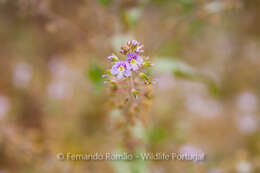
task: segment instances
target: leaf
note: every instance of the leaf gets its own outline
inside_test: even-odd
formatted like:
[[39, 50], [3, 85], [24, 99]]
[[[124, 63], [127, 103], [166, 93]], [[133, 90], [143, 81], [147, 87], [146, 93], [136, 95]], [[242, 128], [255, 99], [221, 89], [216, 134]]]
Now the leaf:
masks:
[[104, 69], [99, 66], [98, 65], [96, 62], [92, 62], [87, 72], [87, 76], [88, 78], [91, 82], [96, 88], [96, 89], [100, 89], [101, 87], [102, 85], [103, 87], [104, 79], [102, 77], [102, 76], [104, 73]]
[[124, 22], [127, 26], [132, 27], [136, 26], [137, 23], [140, 17], [142, 12], [141, 8], [134, 8], [127, 10], [122, 13], [122, 18]]
[[177, 72], [182, 73], [182, 75], [186, 74], [186, 75], [194, 73], [192, 68], [186, 64], [176, 59], [174, 59], [170, 57], [161, 57], [154, 61], [155, 66], [154, 67], [155, 72], [160, 73], [164, 72], [168, 73]]
[[155, 68], [154, 66], [155, 72], [160, 73], [164, 72], [173, 74], [177, 77], [185, 79], [203, 83], [206, 85], [213, 96], [218, 96], [219, 94], [219, 90], [215, 82], [209, 77], [205, 75], [199, 73], [195, 71], [188, 65], [184, 63], [179, 60], [168, 57], [162, 57], [164, 58], [160, 58], [155, 61]]
[[157, 128], [153, 128], [148, 134], [148, 138], [150, 142], [151, 141], [153, 143], [157, 143], [161, 141], [166, 138], [166, 133], [164, 129], [163, 128], [155, 127]]

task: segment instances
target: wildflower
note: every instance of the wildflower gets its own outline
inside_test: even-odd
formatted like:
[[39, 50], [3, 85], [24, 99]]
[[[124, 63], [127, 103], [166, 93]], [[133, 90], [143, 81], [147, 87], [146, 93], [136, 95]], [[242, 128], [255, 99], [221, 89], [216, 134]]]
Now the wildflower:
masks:
[[111, 56], [108, 56], [108, 60], [112, 62], [115, 62], [119, 60], [119, 59], [116, 55], [112, 54]]
[[142, 57], [138, 55], [135, 53], [128, 53], [127, 56], [127, 61], [130, 65], [132, 70], [135, 71], [137, 71], [141, 65], [142, 65], [143, 61]]
[[[103, 75], [104, 79], [104, 83], [108, 85], [110, 93], [116, 94], [120, 94], [123, 98], [118, 102], [113, 102], [113, 105], [122, 110], [125, 115], [127, 122], [134, 123], [136, 118], [134, 115], [136, 113], [142, 113], [141, 109], [143, 105], [146, 109], [150, 104], [150, 100], [153, 96], [151, 91], [153, 87], [149, 85], [154, 83], [151, 77], [151, 72], [147, 71], [148, 67], [152, 67], [153, 65], [149, 58], [142, 55], [143, 51], [143, 46], [138, 41], [134, 40], [126, 41], [126, 44], [121, 46], [120, 54], [123, 54], [119, 57], [113, 54], [107, 58], [112, 63], [112, 68], [109, 68]], [[141, 120], [145, 121], [146, 117]]]
[[122, 79], [123, 76], [127, 77], [131, 76], [131, 68], [128, 62], [124, 61], [118, 61], [112, 66], [111, 70], [111, 74], [116, 75], [117, 75], [117, 79], [120, 79], [118, 80]]

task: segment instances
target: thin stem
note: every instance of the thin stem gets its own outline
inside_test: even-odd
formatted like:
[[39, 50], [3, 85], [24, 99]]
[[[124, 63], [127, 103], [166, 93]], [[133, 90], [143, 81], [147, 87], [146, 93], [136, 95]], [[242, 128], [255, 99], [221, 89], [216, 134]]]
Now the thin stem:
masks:
[[129, 79], [129, 101], [127, 105], [126, 106], [126, 113], [129, 124], [129, 125], [133, 123], [134, 119], [133, 121], [133, 116], [131, 112], [132, 107], [133, 103], [133, 96], [132, 91], [134, 87], [134, 85], [133, 76], [130, 76]]
[[128, 79], [129, 83], [128, 85], [129, 93], [129, 98], [128, 102], [125, 106], [125, 113], [127, 121], [126, 123], [127, 123], [125, 127], [125, 133], [124, 131], [125, 135], [124, 133], [125, 138], [124, 143], [125, 141], [125, 146], [128, 152], [129, 152], [133, 150], [132, 142], [133, 138], [132, 140], [131, 130], [131, 126], [133, 121], [131, 111], [131, 109], [133, 101], [132, 93], [133, 83], [133, 78], [131, 75]]
[[129, 78], [129, 96], [131, 100], [132, 91], [133, 85], [133, 80], [131, 75]]
[[135, 87], [134, 84], [135, 86], [134, 80], [135, 82], [135, 73], [133, 71], [132, 78], [132, 87], [135, 88]]

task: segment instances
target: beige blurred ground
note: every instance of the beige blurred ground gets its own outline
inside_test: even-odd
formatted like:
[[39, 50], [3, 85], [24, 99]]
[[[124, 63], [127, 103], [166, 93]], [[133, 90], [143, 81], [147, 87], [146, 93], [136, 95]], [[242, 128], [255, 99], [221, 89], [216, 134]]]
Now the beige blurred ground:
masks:
[[[115, 172], [115, 165], [110, 162], [58, 161], [55, 155], [60, 152], [74, 152], [83, 153], [116, 151], [122, 145], [123, 133], [114, 127], [118, 120], [115, 108], [107, 106], [110, 98], [106, 92], [101, 76], [103, 71], [109, 67], [106, 57], [117, 51], [121, 43], [128, 39], [134, 38], [143, 43], [145, 47], [145, 54], [151, 57], [154, 62], [160, 62], [154, 66], [154, 74], [156, 82], [154, 89], [155, 96], [148, 114], [148, 123], [144, 130], [148, 141], [145, 150], [153, 152], [176, 152], [186, 147], [206, 153], [206, 160], [199, 163], [179, 161], [154, 161], [147, 164], [147, 172], [156, 173], [181, 172], [202, 173], [260, 173], [260, 132], [259, 128], [260, 64], [260, 25], [259, 21], [260, 3], [254, 0], [127, 0], [80, 0], [76, 1], [64, 0], [0, 0], [0, 76], [0, 173], [67, 172], [87, 173]], [[191, 68], [193, 72], [207, 76], [215, 83], [219, 90], [216, 94], [207, 83], [175, 76], [167, 68], [172, 61], [177, 59]], [[129, 172], [122, 167], [123, 172]]]

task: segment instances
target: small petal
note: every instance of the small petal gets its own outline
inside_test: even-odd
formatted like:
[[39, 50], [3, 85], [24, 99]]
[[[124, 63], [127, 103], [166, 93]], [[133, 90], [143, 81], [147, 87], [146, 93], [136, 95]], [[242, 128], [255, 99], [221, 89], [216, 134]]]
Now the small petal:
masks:
[[143, 53], [144, 52], [143, 47], [145, 46], [141, 45], [136, 48], [136, 53]]
[[131, 68], [131, 66], [126, 60], [125, 65], [127, 70], [130, 70]]
[[140, 56], [138, 56], [137, 61], [137, 62], [140, 66], [143, 62], [143, 58]]
[[108, 56], [108, 58], [107, 59], [112, 62], [113, 60], [112, 61], [112, 56]]
[[138, 69], [138, 65], [136, 64], [132, 64], [132, 69], [135, 71], [139, 70]]
[[117, 78], [118, 80], [122, 79], [123, 75], [123, 73], [118, 73]]
[[124, 73], [125, 76], [127, 77], [131, 76], [131, 71], [130, 70], [126, 70]]
[[132, 40], [132, 45], [134, 46], [138, 44], [138, 41], [134, 40]]
[[112, 66], [111, 70], [111, 74], [115, 75], [116, 74], [120, 71], [119, 70], [115, 64], [114, 66]]
[[108, 60], [112, 62], [115, 62], [119, 60], [119, 59], [116, 55], [112, 54], [111, 56], [108, 56]]

